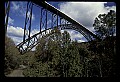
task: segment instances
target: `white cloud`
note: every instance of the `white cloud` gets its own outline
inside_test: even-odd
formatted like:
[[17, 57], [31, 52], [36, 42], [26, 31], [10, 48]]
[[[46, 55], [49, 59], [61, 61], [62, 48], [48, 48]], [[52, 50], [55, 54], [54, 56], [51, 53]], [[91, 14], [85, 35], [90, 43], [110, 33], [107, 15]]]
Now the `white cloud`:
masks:
[[11, 2], [13, 6], [12, 5], [12, 9], [15, 11], [18, 10], [20, 6], [15, 2]]
[[[22, 15], [25, 19], [26, 15], [26, 10], [21, 10], [19, 12], [21, 13], [21, 17]], [[35, 19], [35, 16], [32, 11], [32, 21], [36, 20]], [[28, 18], [30, 18], [30, 12], [29, 10], [27, 14]]]
[[[93, 26], [92, 26], [94, 22], [95, 18], [96, 17], [100, 14], [102, 14], [106, 13], [110, 10], [115, 10], [116, 12], [116, 6], [108, 7], [104, 7], [104, 3], [107, 3], [105, 2], [66, 2], [59, 4], [60, 8], [61, 11], [70, 17], [77, 21], [81, 24], [83, 25], [89, 30], [93, 32], [95, 31]], [[67, 31], [70, 33], [72, 41], [73, 40], [76, 38], [83, 38], [83, 36], [81, 34], [77, 33], [77, 34], [73, 31]], [[78, 42], [82, 41], [83, 40], [78, 40]]]
[[35, 20], [35, 16], [32, 12], [32, 20], [34, 21]]
[[24, 33], [24, 29], [20, 28], [22, 27], [18, 27], [10, 26], [8, 25], [7, 29], [7, 33], [12, 36], [21, 37], [22, 37]]
[[[26, 17], [26, 13], [27, 5], [26, 3], [28, 2], [15, 1], [13, 1], [11, 2], [13, 6], [12, 5], [12, 9], [17, 15], [21, 16]], [[36, 20], [35, 19], [35, 16], [32, 12], [32, 21]], [[27, 15], [29, 16], [30, 15], [30, 11], [28, 11]]]
[[82, 42], [86, 42], [83, 40], [77, 40], [78, 43]]
[[[15, 43], [17, 44], [21, 42], [22, 42], [24, 34], [24, 29], [20, 27], [16, 27], [8, 25], [7, 30], [7, 35], [12, 38]], [[32, 30], [30, 35], [32, 36], [40, 31], [38, 29], [34, 29]], [[28, 31], [27, 31], [28, 33], [30, 32]]]
[[116, 6], [112, 6], [112, 7], [107, 6], [106, 8], [107, 12], [110, 10], [114, 10], [116, 13]]
[[[8, 26], [10, 25], [8, 25], [7, 33], [12, 36], [21, 37], [23, 37], [24, 33], [24, 29], [20, 27]], [[31, 32], [30, 36], [31, 35], [32, 36], [40, 31], [37, 29], [32, 29]], [[26, 31], [27, 35], [29, 32], [27, 29]]]
[[106, 13], [111, 9], [112, 9], [116, 11], [116, 6], [108, 7], [104, 7], [104, 3], [107, 3], [105, 2], [66, 2], [61, 4], [60, 5], [60, 10], [69, 16], [81, 23], [82, 25], [91, 27], [94, 21], [95, 17], [96, 17], [100, 14]]
[[[82, 39], [83, 37], [83, 35], [78, 32], [74, 30], [71, 30], [65, 29], [65, 31], [67, 31], [70, 35], [72, 41], [75, 41], [75, 39]], [[64, 31], [64, 30], [61, 30], [62, 34]]]
[[31, 36], [32, 36], [37, 33], [39, 33], [39, 30], [37, 29], [33, 29], [31, 32]]
[[13, 25], [14, 21], [15, 20], [9, 17], [8, 18], [8, 24], [9, 24]]
[[23, 38], [19, 37], [11, 36], [8, 35], [8, 37], [9, 37], [14, 41], [15, 45], [17, 45], [22, 42]]
[[21, 2], [17, 1], [12, 1], [11, 4], [11, 8], [14, 14], [15, 12], [15, 15], [20, 16], [24, 16], [25, 15], [26, 7], [23, 7], [26, 5], [24, 3], [20, 1]]

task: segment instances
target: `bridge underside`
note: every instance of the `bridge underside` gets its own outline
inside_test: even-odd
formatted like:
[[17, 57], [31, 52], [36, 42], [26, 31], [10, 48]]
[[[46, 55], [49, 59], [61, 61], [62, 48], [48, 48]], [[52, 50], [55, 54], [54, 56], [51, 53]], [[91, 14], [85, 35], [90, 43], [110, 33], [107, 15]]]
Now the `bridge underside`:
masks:
[[[53, 34], [52, 31], [53, 28], [49, 28], [47, 29], [42, 31], [34, 35], [29, 38], [28, 38], [24, 41], [17, 45], [17, 47], [21, 53], [22, 54], [23, 54], [29, 51], [33, 48], [39, 43], [39, 39], [46, 36], [46, 33], [48, 37], [49, 35]], [[96, 39], [92, 36], [91, 36], [87, 33], [86, 33], [80, 29], [79, 28], [78, 26], [70, 24], [62, 24], [64, 25], [60, 25], [59, 24], [58, 29], [62, 30], [66, 29], [70, 29], [75, 30], [82, 34], [88, 41], [90, 41]]]
[[[75, 30], [79, 32], [89, 41], [91, 41], [95, 39], [99, 39], [95, 34], [90, 31], [84, 26], [78, 22], [66, 15], [62, 12], [51, 5], [44, 1], [35, 1], [35, 0], [31, 2], [29, 1], [28, 0], [27, 6], [26, 15], [24, 27], [24, 31], [23, 42], [21, 42], [21, 43], [17, 45], [17, 47], [22, 54], [30, 50], [38, 44], [38, 36], [41, 36], [42, 38], [44, 32], [46, 35], [46, 31], [47, 31], [54, 28], [54, 27], [58, 27], [60, 29], [70, 29]], [[33, 7], [35, 6], [39, 7], [40, 10], [38, 11], [41, 12], [37, 14], [40, 14], [40, 21], [39, 25], [40, 25], [39, 29], [39, 33], [36, 34], [32, 36], [30, 35], [31, 33], [32, 15]], [[51, 22], [48, 27], [48, 21], [52, 21]], [[42, 31], [43, 27], [46, 30]], [[6, 14], [7, 16], [9, 12], [6, 12]], [[28, 31], [28, 34], [26, 34], [26, 31]], [[5, 23], [6, 25], [7, 28], [7, 22]], [[8, 9], [10, 6], [7, 7], [7, 8]], [[8, 18], [8, 17], [9, 16], [5, 17]], [[27, 14], [30, 13], [29, 15]], [[50, 27], [52, 28], [47, 28]], [[10, 5], [9, 3], [8, 5]]]

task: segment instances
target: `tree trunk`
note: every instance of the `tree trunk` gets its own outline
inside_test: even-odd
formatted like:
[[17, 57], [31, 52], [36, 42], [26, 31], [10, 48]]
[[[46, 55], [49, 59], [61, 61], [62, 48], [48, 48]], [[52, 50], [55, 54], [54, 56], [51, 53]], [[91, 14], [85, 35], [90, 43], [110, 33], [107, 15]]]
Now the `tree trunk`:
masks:
[[99, 67], [100, 73], [100, 77], [102, 77], [102, 62], [100, 56], [99, 57]]

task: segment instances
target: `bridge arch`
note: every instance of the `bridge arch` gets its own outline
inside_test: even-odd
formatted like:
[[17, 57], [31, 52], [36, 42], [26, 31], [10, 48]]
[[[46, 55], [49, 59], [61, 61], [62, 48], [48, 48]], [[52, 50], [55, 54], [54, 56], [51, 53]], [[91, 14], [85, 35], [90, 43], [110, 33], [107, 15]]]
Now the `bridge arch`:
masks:
[[[23, 42], [21, 42], [21, 43], [17, 45], [17, 47], [19, 50], [19, 51], [23, 53], [28, 51], [32, 49], [33, 47], [37, 45], [38, 41], [38, 37], [41, 36], [41, 38], [44, 34], [44, 31], [46, 35], [46, 31], [50, 30], [49, 31], [53, 28], [56, 27], [58, 27], [60, 29], [71, 29], [77, 31], [81, 34], [89, 41], [91, 41], [95, 39], [99, 39], [95, 34], [90, 31], [84, 26], [75, 20], [65, 14], [58, 9], [56, 8], [44, 1], [28, 1], [27, 5], [26, 16], [25, 20], [24, 31]], [[37, 33], [32, 36], [30, 36], [31, 28], [32, 22], [31, 24], [32, 19], [32, 15], [33, 5], [35, 6], [39, 6], [40, 8], [40, 24], [39, 22], [40, 26], [40, 30], [39, 33]], [[50, 17], [51, 15], [50, 20], [52, 21], [50, 25], [51, 28], [48, 28], [47, 21], [48, 23], [48, 13]], [[26, 30], [30, 31], [28, 32], [30, 33], [26, 34]], [[6, 12], [6, 15], [10, 13], [8, 12], [10, 11]], [[42, 31], [41, 29], [44, 28], [46, 29]], [[6, 22], [6, 28], [7, 26], [7, 20]], [[29, 15], [28, 17], [28, 13], [30, 13]], [[9, 5], [8, 8], [9, 9]]]
[[[24, 41], [18, 44], [17, 47], [21, 54], [23, 54], [29, 51], [36, 46], [39, 42], [39, 38], [41, 38], [45, 36], [46, 35], [45, 32], [47, 32], [47, 36], [51, 35], [53, 28], [49, 28], [47, 29], [35, 34], [29, 38], [28, 38]], [[63, 25], [58, 25], [58, 29], [62, 30], [69, 29], [77, 31], [81, 34], [89, 41], [93, 40], [94, 38], [95, 37], [91, 36], [80, 29], [79, 26], [78, 26], [71, 24], [61, 24]], [[54, 28], [57, 27], [56, 25]]]

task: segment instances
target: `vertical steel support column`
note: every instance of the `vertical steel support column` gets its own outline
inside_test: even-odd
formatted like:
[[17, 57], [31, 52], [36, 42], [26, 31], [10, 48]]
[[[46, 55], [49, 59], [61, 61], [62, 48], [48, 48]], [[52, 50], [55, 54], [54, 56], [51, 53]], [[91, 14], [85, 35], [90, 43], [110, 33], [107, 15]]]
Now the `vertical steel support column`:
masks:
[[5, 24], [5, 35], [7, 31], [8, 20], [10, 7], [10, 2], [9, 1], [5, 4], [7, 4], [7, 7], [5, 11], [5, 15], [6, 19]]
[[[32, 8], [33, 8], [33, 3], [32, 3], [28, 1], [28, 3], [27, 3], [27, 11], [26, 11], [25, 26], [24, 26], [24, 36], [23, 36], [23, 42], [25, 42], [26, 36], [28, 36], [28, 38], [30, 38], [30, 32], [31, 32]], [[30, 11], [30, 15], [28, 16], [28, 11]], [[26, 30], [29, 31], [29, 33], [26, 34]], [[29, 24], [27, 28], [27, 24]], [[29, 41], [28, 44], [29, 44]], [[30, 9], [30, 10], [29, 9]]]
[[61, 20], [62, 18], [60, 16], [60, 26], [61, 24]]
[[66, 25], [66, 19], [65, 21], [65, 27]]
[[40, 31], [41, 33], [42, 25], [42, 14], [43, 8], [41, 8], [41, 12], [40, 23]]
[[25, 21], [24, 32], [23, 41], [24, 43], [25, 39], [26, 35], [25, 37], [26, 31], [26, 26], [28, 19], [27, 19], [28, 7], [29, 1], [27, 4], [27, 8]]
[[60, 16], [60, 30], [62, 30], [61, 25], [61, 20], [62, 18]]
[[46, 11], [46, 24], [45, 29], [45, 33], [46, 35], [47, 25], [47, 8]]
[[58, 27], [58, 10], [57, 12], [57, 29]]
[[30, 24], [28, 30], [29, 28], [29, 37], [27, 38], [30, 38], [31, 26], [32, 15], [33, 3], [32, 3], [30, 15]]
[[51, 18], [52, 20], [51, 25], [52, 30], [53, 28], [53, 12], [52, 14], [52, 18]]
[[[30, 18], [30, 22], [29, 29], [28, 27], [29, 33], [28, 38], [30, 38], [31, 26], [32, 14], [33, 2], [32, 4], [31, 2], [32, 5], [31, 5]], [[27, 48], [29, 46], [30, 40], [28, 41], [28, 45]]]
[[57, 19], [56, 18], [56, 14], [53, 14], [53, 27], [57, 26], [56, 25]]
[[64, 22], [63, 18], [60, 19], [61, 30], [65, 28], [62, 27], [65, 27], [61, 25], [65, 23]]

